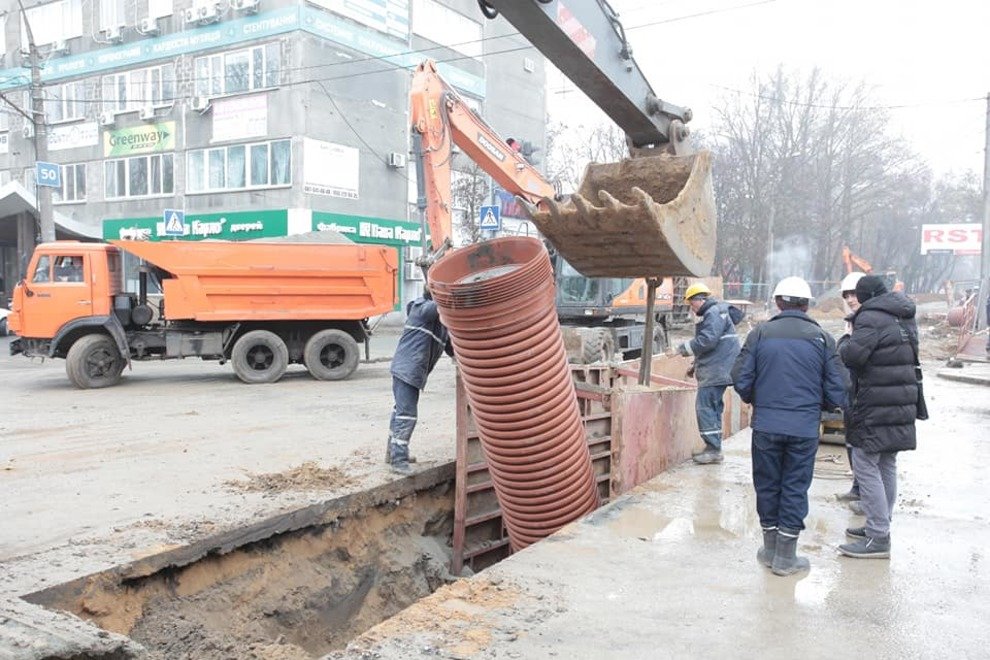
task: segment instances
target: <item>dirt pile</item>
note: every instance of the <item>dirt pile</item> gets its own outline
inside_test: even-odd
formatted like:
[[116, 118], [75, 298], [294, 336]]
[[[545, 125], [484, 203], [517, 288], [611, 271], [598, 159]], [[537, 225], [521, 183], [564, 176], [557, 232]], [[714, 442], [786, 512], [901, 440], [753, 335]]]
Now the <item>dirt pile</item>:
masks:
[[358, 480], [336, 467], [322, 468], [315, 462], [310, 461], [285, 471], [276, 473], [250, 474], [246, 480], [231, 480], [224, 483], [230, 488], [247, 492], [270, 492], [296, 490], [341, 490], [357, 485]]

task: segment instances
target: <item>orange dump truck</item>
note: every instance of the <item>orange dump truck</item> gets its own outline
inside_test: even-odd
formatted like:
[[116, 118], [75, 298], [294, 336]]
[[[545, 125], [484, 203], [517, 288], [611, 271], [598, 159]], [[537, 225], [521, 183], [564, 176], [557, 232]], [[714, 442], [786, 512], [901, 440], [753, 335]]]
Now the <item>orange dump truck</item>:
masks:
[[[27, 278], [16, 286], [8, 324], [17, 337], [11, 344], [11, 354], [65, 358], [68, 377], [80, 389], [114, 386], [131, 360], [166, 359], [192, 357], [231, 363], [238, 378], [249, 383], [277, 382], [290, 363], [301, 363], [319, 380], [340, 380], [354, 373], [360, 358], [359, 344], [370, 337], [367, 318], [393, 310], [396, 300], [396, 250], [382, 246], [270, 242], [167, 242], [113, 241], [109, 244], [61, 241], [38, 245], [30, 262]], [[142, 259], [137, 294], [122, 291], [122, 251]], [[163, 295], [157, 303], [148, 301], [149, 280], [157, 285]]]

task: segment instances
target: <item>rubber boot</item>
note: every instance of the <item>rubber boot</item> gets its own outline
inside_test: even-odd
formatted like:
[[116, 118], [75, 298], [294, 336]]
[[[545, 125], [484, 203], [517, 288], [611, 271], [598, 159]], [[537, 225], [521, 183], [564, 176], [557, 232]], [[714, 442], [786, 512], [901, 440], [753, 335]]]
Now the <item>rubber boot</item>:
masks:
[[[387, 442], [385, 458], [385, 462], [387, 465], [391, 465], [393, 461], [394, 448], [396, 445], [393, 441], [392, 436], [389, 436]], [[406, 463], [416, 463], [417, 461], [416, 457], [410, 455], [406, 457]]]
[[778, 535], [778, 527], [762, 528], [763, 538], [763, 547], [757, 551], [757, 558], [760, 563], [769, 568], [772, 566], [773, 560], [775, 555]]
[[407, 475], [412, 474], [412, 469], [410, 465], [410, 460], [408, 446], [408, 442], [401, 442], [394, 439], [390, 439], [389, 450], [389, 463], [391, 471], [398, 474]]
[[771, 567], [772, 572], [779, 576], [787, 576], [802, 571], [810, 570], [810, 564], [807, 558], [796, 556], [797, 545], [799, 530], [794, 530], [779, 528], [777, 536], [775, 552]]

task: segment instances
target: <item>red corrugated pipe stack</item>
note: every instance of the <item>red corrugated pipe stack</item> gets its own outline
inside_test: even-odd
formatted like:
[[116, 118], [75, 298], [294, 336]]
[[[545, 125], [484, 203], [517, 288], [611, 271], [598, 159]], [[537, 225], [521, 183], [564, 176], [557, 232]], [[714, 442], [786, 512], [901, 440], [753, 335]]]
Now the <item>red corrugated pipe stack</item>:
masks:
[[461, 248], [440, 259], [429, 271], [430, 287], [444, 323], [448, 327], [513, 549], [521, 549], [596, 509], [599, 502], [590, 456], [556, 314], [554, 279], [549, 255], [540, 240], [513, 236]]

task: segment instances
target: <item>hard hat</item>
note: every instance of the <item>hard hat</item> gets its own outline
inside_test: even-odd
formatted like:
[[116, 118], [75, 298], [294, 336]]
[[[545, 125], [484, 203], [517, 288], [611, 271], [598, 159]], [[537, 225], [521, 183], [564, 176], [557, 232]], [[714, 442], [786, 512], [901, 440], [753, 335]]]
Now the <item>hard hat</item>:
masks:
[[689, 300], [695, 296], [701, 294], [710, 295], [711, 291], [707, 285], [701, 282], [697, 282], [688, 287], [684, 295], [684, 300]]
[[861, 278], [865, 276], [865, 273], [858, 271], [852, 271], [845, 276], [841, 282], [840, 287], [840, 291], [844, 293], [847, 292], [854, 292], [856, 288], [856, 285]]
[[812, 296], [810, 288], [807, 282], [800, 277], [792, 276], [783, 279], [778, 283], [774, 291], [773, 296], [788, 299], [792, 302], [796, 299], [810, 300]]

